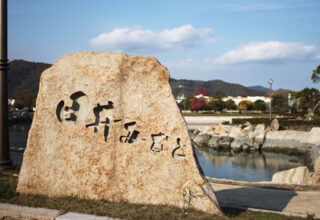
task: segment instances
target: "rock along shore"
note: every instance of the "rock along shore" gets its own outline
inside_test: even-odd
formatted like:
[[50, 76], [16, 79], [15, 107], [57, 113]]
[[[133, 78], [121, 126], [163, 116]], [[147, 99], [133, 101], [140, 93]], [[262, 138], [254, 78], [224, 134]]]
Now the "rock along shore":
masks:
[[208, 147], [217, 150], [230, 150], [234, 152], [250, 152], [254, 151], [271, 152], [279, 152], [288, 154], [307, 155], [310, 159], [310, 164], [313, 165], [317, 157], [320, 156], [320, 127], [314, 127], [311, 131], [279, 130], [279, 122], [275, 119], [268, 128], [263, 124], [259, 124], [254, 126], [247, 122], [244, 126], [226, 125], [214, 125], [200, 128], [190, 131], [190, 136], [194, 144], [195, 144], [199, 147]]
[[259, 124], [254, 126], [247, 122], [244, 126], [215, 125], [190, 131], [190, 135], [193, 142], [195, 144], [199, 147], [207, 147], [216, 150], [224, 150], [231, 151], [235, 153], [240, 152], [250, 152], [254, 151], [271, 152], [276, 152], [288, 154], [302, 155], [308, 158], [310, 165], [314, 166], [314, 172], [310, 172], [307, 167], [299, 167], [275, 173], [271, 181], [275, 183], [296, 184], [320, 184], [320, 127], [314, 127], [310, 132], [290, 130], [283, 130], [279, 131], [279, 122], [275, 119], [268, 128], [263, 124]]

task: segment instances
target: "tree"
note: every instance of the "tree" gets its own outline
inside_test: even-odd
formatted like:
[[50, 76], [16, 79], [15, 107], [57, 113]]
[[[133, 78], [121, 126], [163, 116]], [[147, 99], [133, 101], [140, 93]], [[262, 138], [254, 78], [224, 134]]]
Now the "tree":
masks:
[[207, 105], [207, 104], [205, 100], [206, 99], [200, 98], [196, 98], [194, 97], [191, 101], [191, 110], [194, 111], [198, 111], [204, 109]]
[[236, 110], [237, 109], [237, 105], [236, 104], [233, 100], [230, 99], [226, 101], [225, 104], [225, 108], [229, 110]]
[[287, 98], [279, 94], [274, 94], [272, 97], [272, 109], [277, 111], [281, 113], [283, 113], [289, 110], [289, 108]]
[[238, 106], [239, 110], [252, 110], [253, 108], [253, 104], [252, 102], [248, 100], [243, 100], [245, 101], [241, 101]]
[[191, 97], [188, 97], [182, 101], [185, 103], [183, 103], [185, 108], [185, 110], [190, 110], [191, 106]]
[[302, 109], [306, 113], [308, 109], [309, 108], [313, 109], [320, 100], [320, 94], [319, 90], [318, 90], [314, 88], [304, 88], [304, 89], [297, 93], [297, 97], [300, 98], [300, 102], [298, 107]]
[[36, 98], [34, 96], [30, 95], [26, 95], [23, 99], [23, 100], [22, 102], [24, 107], [28, 107], [30, 108], [35, 107]]
[[311, 78], [314, 83], [319, 82], [320, 82], [320, 65], [318, 65], [318, 67], [314, 70], [313, 71]]
[[268, 108], [267, 107], [266, 103], [262, 100], [256, 100], [253, 105], [253, 109], [256, 110], [260, 111], [264, 111]]
[[224, 96], [225, 96], [224, 93], [218, 90], [216, 90], [213, 95], [213, 97], [216, 101], [217, 100], [221, 101]]
[[209, 91], [205, 89], [198, 88], [194, 91], [193, 95], [195, 96], [199, 95], [208, 96], [209, 95]]
[[225, 107], [225, 103], [221, 100], [214, 100], [208, 103], [208, 109], [216, 111], [222, 111]]

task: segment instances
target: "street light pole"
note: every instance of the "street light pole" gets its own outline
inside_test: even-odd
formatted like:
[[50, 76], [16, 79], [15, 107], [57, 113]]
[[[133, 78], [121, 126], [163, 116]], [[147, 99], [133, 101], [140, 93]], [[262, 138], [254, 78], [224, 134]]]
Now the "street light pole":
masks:
[[271, 78], [268, 82], [270, 85], [270, 106], [269, 119], [272, 120], [272, 85], [273, 81]]
[[7, 79], [8, 61], [7, 56], [7, 0], [0, 0], [0, 13], [1, 11], [0, 20], [0, 31], [1, 29], [0, 38], [0, 87], [1, 85], [0, 92], [0, 100], [1, 98], [0, 105], [0, 169], [12, 169], [12, 162], [10, 158], [9, 136], [8, 129], [8, 102]]

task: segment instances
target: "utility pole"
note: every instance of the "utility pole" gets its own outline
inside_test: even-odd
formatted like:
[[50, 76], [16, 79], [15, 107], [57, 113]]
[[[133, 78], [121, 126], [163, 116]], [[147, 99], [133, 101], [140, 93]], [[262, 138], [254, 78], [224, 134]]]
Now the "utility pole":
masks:
[[270, 106], [269, 119], [272, 120], [272, 85], [273, 81], [271, 78], [268, 82], [270, 85]]
[[1, 31], [0, 36], [0, 87], [1, 85], [0, 92], [0, 99], [1, 97], [0, 106], [0, 169], [4, 170], [5, 169], [12, 169], [12, 162], [10, 158], [9, 136], [8, 129], [8, 102], [7, 79], [8, 61], [7, 56], [7, 0], [0, 0], [0, 13], [1, 11], [0, 20], [0, 27]]

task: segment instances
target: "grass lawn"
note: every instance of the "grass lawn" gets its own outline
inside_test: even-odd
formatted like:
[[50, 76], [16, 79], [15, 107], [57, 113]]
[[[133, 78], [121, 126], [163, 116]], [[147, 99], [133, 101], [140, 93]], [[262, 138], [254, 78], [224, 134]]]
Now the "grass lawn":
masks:
[[[247, 113], [245, 112], [240, 114], [238, 113], [229, 113], [225, 112], [219, 113], [204, 113], [194, 112], [190, 112], [188, 113], [183, 113], [183, 116], [218, 116], [216, 117], [223, 116], [250, 116], [255, 117], [268, 118], [269, 116], [269, 114], [257, 113]], [[271, 116], [275, 117], [278, 116], [274, 114]]]
[[[23, 195], [15, 192], [17, 184], [18, 176], [18, 170], [12, 171], [0, 171], [0, 203], [8, 203], [32, 207], [40, 207], [59, 210], [63, 212], [73, 211], [74, 212], [84, 213], [126, 219], [184, 219], [247, 219], [245, 220], [254, 219], [268, 219], [277, 220], [290, 219], [295, 220], [304, 218], [292, 217], [288, 217], [280, 215], [248, 211], [244, 211], [228, 208], [223, 210], [225, 216], [221, 217], [211, 215], [192, 209], [182, 209], [177, 207], [162, 205], [140, 205], [123, 202], [119, 203], [111, 202], [104, 200], [92, 200], [80, 199], [69, 197], [50, 198], [46, 196], [34, 195]], [[313, 219], [311, 215], [309, 219]]]

